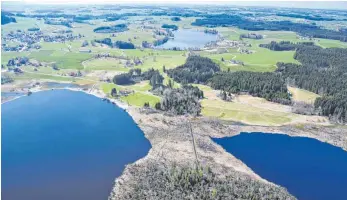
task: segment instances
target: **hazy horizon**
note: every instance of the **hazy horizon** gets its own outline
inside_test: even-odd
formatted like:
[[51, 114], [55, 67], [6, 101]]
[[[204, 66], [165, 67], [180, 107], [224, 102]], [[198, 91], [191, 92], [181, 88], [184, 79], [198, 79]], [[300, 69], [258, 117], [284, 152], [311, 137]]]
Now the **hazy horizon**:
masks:
[[64, 4], [69, 4], [73, 5], [78, 4], [86, 4], [84, 5], [92, 4], [96, 4], [100, 5], [105, 4], [113, 4], [136, 5], [146, 4], [149, 5], [173, 5], [171, 4], [180, 5], [210, 5], [212, 4], [217, 5], [240, 6], [246, 6], [267, 7], [294, 8], [324, 9], [330, 9], [347, 10], [347, 1], [337, 1], [233, 1], [233, 2], [221, 0], [217, 1], [203, 0], [192, 0], [188, 2], [181, 0], [166, 0], [165, 2], [158, 0], [151, 0], [153, 1], [145, 0], [141, 1], [137, 0], [130, 3], [126, 0], [120, 0], [116, 1], [112, 0], [105, 0], [101, 1], [91, 0], [71, 0], [73, 1], [65, 0], [48, 0], [44, 2], [36, 0], [6, 0], [1, 2], [6, 4], [11, 3], [20, 3], [41, 5]]

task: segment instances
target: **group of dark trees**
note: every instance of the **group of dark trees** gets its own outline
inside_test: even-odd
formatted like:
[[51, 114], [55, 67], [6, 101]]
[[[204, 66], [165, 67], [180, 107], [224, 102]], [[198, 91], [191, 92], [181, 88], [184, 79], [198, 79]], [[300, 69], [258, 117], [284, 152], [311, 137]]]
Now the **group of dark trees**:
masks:
[[10, 23], [16, 23], [16, 20], [13, 16], [12, 18], [13, 14], [12, 13], [6, 12], [1, 11], [1, 25], [7, 24]]
[[141, 69], [132, 69], [127, 73], [125, 73], [117, 75], [114, 76], [113, 81], [115, 84], [122, 85], [126, 85], [133, 84], [140, 81], [144, 80], [148, 80], [150, 81], [150, 85], [154, 88], [158, 86], [158, 85], [162, 85], [164, 78], [159, 72], [159, 70], [154, 70], [153, 68], [149, 70], [144, 72], [141, 72]]
[[11, 77], [7, 74], [2, 73], [1, 76], [1, 84], [10, 83], [14, 81], [12, 77]]
[[171, 20], [174, 21], [181, 21], [181, 18], [176, 16], [177, 17], [172, 17]]
[[34, 27], [32, 28], [28, 28], [28, 31], [40, 31], [40, 28]]
[[135, 13], [129, 13], [117, 14], [111, 13], [113, 14], [105, 14], [97, 17], [100, 18], [105, 18], [105, 21], [111, 21], [124, 20], [128, 18], [130, 16], [136, 16], [139, 14]]
[[343, 30], [337, 31], [327, 29], [323, 29], [316, 25], [311, 24], [297, 23], [289, 21], [259, 21], [251, 20], [241, 16], [237, 15], [221, 14], [215, 15], [208, 15], [204, 18], [200, 18], [193, 22], [192, 25], [213, 27], [220, 26], [235, 26], [241, 29], [249, 30], [254, 31], [262, 30], [281, 31], [293, 31], [298, 33], [301, 35], [308, 37], [323, 38], [343, 41], [346, 42], [347, 40], [347, 31]]
[[135, 45], [133, 43], [129, 42], [120, 41], [116, 41], [113, 46], [118, 48], [121, 49], [135, 49]]
[[290, 104], [290, 97], [288, 93], [286, 84], [279, 74], [270, 73], [270, 72], [265, 73], [249, 72], [242, 71], [238, 72], [221, 72], [217, 73], [210, 79], [209, 83], [212, 88], [228, 92], [237, 94], [242, 93], [247, 93], [251, 95], [264, 98], [270, 101], [276, 102], [284, 104]]
[[106, 38], [102, 39], [95, 39], [95, 42], [107, 45], [111, 47], [113, 47], [113, 43], [111, 38]]
[[113, 79], [113, 81], [115, 84], [122, 85], [128, 85], [133, 84], [136, 82], [132, 79], [132, 75], [128, 73], [124, 73], [124, 74], [115, 75]]
[[130, 42], [120, 41], [112, 42], [112, 39], [110, 38], [106, 38], [102, 39], [96, 39], [95, 42], [107, 45], [113, 48], [126, 49], [135, 49], [135, 45], [134, 44]]
[[118, 25], [110, 26], [102, 26], [94, 29], [94, 32], [99, 33], [112, 33], [123, 32], [128, 30], [128, 28], [126, 24], [116, 24]]
[[163, 37], [165, 38], [158, 39], [153, 42], [154, 47], [155, 46], [159, 46], [167, 42], [169, 39], [168, 37]]
[[54, 25], [60, 25], [65, 26], [69, 28], [72, 28], [72, 21], [68, 20], [59, 20], [45, 19], [45, 24]]
[[82, 47], [90, 46], [89, 45], [89, 44], [87, 40], [83, 41], [83, 42], [81, 46]]
[[272, 41], [268, 44], [261, 44], [259, 45], [260, 47], [267, 48], [274, 51], [293, 51], [302, 46], [305, 45], [311, 46], [314, 45], [314, 42], [305, 42], [295, 43], [288, 41], [282, 41], [280, 42]]
[[275, 15], [285, 17], [298, 18], [310, 20], [317, 21], [332, 21], [336, 20], [334, 18], [318, 16], [316, 15], [308, 15], [292, 13], [278, 13]]
[[163, 24], [162, 27], [162, 28], [174, 30], [178, 30], [178, 26], [176, 25]]
[[318, 97], [315, 102], [314, 105], [318, 112], [324, 116], [328, 116], [332, 119], [338, 122], [347, 122], [347, 59], [347, 49], [339, 48], [330, 48], [326, 49], [316, 46], [302, 46], [296, 50], [294, 58], [302, 64], [300, 65], [289, 63], [277, 63], [278, 68], [277, 72], [290, 84], [310, 91], [321, 95], [323, 97]]
[[146, 167], [136, 166], [136, 169], [132, 170], [132, 180], [129, 181], [128, 189], [123, 193], [117, 195], [117, 199], [123, 200], [128, 199], [140, 200], [155, 197], [155, 199], [198, 199], [205, 200], [209, 199], [222, 200], [231, 200], [235, 199], [244, 200], [258, 199], [265, 200], [278, 200], [283, 199], [290, 200], [294, 200], [295, 198], [287, 192], [284, 188], [271, 184], [256, 180], [244, 175], [235, 173], [231, 174], [226, 177], [221, 177], [212, 171], [209, 167], [199, 168], [190, 167], [164, 166], [157, 163], [153, 163]]
[[206, 29], [205, 28], [204, 33], [211, 34], [215, 34], [213, 35], [218, 34], [218, 31], [215, 29]]
[[24, 56], [25, 57], [16, 57], [8, 60], [7, 66], [15, 66], [19, 67], [17, 66], [27, 65], [29, 61], [29, 58]]
[[196, 87], [189, 85], [184, 85], [180, 88], [160, 87], [158, 87], [156, 92], [160, 91], [162, 98], [160, 104], [159, 102], [155, 105], [155, 109], [162, 110], [178, 115], [191, 114], [196, 116], [200, 114], [201, 110], [201, 106], [199, 100], [203, 98], [203, 91], [202, 91], [197, 87]]
[[151, 48], [152, 47], [152, 43], [150, 43], [146, 41], [142, 41], [142, 47], [145, 48]]
[[263, 39], [263, 35], [254, 33], [250, 33], [246, 34], [240, 34], [240, 39], [244, 38], [255, 39]]
[[212, 77], [214, 73], [220, 71], [220, 67], [214, 62], [210, 59], [205, 57], [197, 56], [189, 56], [184, 64], [176, 68], [172, 69], [166, 71], [168, 75], [176, 81], [182, 83], [206, 83], [208, 79]]

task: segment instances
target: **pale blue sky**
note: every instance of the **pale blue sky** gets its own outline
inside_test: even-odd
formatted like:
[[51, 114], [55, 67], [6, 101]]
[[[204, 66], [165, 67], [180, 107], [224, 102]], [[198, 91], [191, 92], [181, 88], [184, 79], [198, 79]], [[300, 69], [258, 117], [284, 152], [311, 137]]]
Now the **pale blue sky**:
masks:
[[166, 3], [173, 4], [210, 4], [221, 5], [225, 4], [229, 5], [248, 6], [268, 6], [279, 7], [300, 8], [304, 8], [327, 9], [343, 9], [347, 10], [347, 1], [297, 1], [299, 0], [293, 1], [283, 1], [279, 0], [275, 1], [246, 1], [238, 0], [240, 1], [220, 0], [213, 1], [209, 0], [150, 0], [4, 0], [7, 1], [14, 1], [21, 2], [43, 4], [41, 3], [48, 4], [65, 4], [69, 3], [76, 4], [88, 4], [88, 3], [92, 4], [113, 3], [125, 3], [130, 4], [128, 3], [134, 4], [138, 3], [143, 4], [162, 4]]

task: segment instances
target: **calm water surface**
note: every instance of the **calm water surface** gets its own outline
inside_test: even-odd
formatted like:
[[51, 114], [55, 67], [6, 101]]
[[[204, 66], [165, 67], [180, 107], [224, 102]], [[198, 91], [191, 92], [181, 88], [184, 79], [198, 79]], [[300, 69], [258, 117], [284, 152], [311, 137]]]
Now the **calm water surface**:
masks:
[[30, 96], [23, 97], [13, 101], [2, 104], [2, 199], [7, 200], [31, 199], [40, 200], [54, 200], [73, 199], [96, 200], [107, 199], [113, 185], [115, 178], [121, 174], [126, 164], [132, 163], [146, 155], [151, 147], [149, 142], [128, 114], [121, 109], [96, 97], [80, 92], [65, 90], [54, 90], [35, 93]]
[[249, 167], [258, 174], [265, 179], [285, 187], [289, 190], [288, 191], [299, 199], [310, 200], [346, 200], [347, 180], [347, 152], [342, 149], [314, 139], [299, 137], [291, 137], [286, 135], [276, 134], [252, 133], [253, 134], [241, 133], [240, 135], [228, 138], [212, 139], [225, 148], [225, 150], [244, 162]]
[[203, 46], [209, 42], [218, 40], [217, 39], [217, 35], [204, 33], [203, 31], [199, 31], [183, 29], [179, 29], [179, 30], [172, 32], [174, 33], [174, 37], [173, 39], [169, 39], [169, 41], [159, 46], [158, 47], [158, 48], [167, 49], [175, 47], [178, 47], [183, 49], [188, 48], [202, 48]]

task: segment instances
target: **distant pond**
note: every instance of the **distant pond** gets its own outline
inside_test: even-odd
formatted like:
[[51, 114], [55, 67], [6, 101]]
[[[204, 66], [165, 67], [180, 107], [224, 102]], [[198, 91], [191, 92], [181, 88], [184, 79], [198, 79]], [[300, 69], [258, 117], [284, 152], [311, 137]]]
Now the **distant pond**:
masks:
[[53, 90], [36, 93], [2, 104], [2, 199], [7, 200], [31, 199], [36, 200], [51, 200], [76, 199], [90, 200], [107, 199], [114, 184], [115, 177], [120, 176], [126, 165], [132, 163], [146, 155], [151, 147], [150, 143], [129, 115], [121, 108], [88, 94], [66, 90]]
[[157, 46], [157, 48], [164, 49], [168, 49], [176, 47], [178, 47], [182, 49], [191, 48], [200, 48], [204, 47], [204, 45], [210, 42], [218, 40], [217, 39], [217, 35], [215, 34], [211, 34], [200, 31], [185, 29], [177, 29], [179, 30], [173, 32], [174, 34], [174, 38], [170, 39], [165, 43], [161, 45]]
[[328, 199], [341, 200], [346, 200], [347, 178], [347, 152], [342, 149], [314, 139], [301, 137], [291, 137], [286, 135], [278, 134], [250, 133], [243, 133], [233, 137], [212, 139], [217, 143], [223, 147], [227, 151], [243, 162], [256, 173], [265, 179], [282, 186], [299, 199], [308, 200], [326, 200]]

